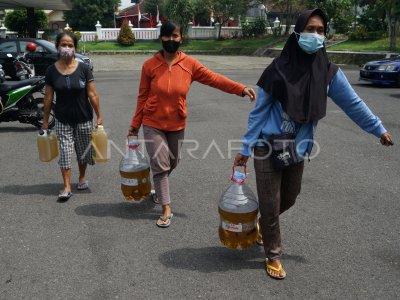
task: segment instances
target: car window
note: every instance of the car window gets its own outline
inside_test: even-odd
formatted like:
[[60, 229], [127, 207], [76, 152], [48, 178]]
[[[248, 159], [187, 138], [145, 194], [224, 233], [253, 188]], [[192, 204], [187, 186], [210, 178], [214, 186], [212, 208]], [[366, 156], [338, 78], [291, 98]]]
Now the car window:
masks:
[[1, 43], [0, 44], [0, 52], [7, 53], [16, 53], [17, 51], [17, 45], [15, 41], [5, 41]]
[[[30, 42], [28, 41], [20, 41], [20, 48], [22, 52], [24, 52], [26, 48], [26, 45]], [[46, 50], [41, 46], [37, 44], [36, 43], [37, 48], [36, 46], [36, 52], [46, 52]]]

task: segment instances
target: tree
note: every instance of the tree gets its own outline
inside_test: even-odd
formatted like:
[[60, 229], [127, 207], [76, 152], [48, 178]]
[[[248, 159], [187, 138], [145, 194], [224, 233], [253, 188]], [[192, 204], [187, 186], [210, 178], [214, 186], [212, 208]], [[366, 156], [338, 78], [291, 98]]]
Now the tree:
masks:
[[400, 20], [400, 4], [398, 0], [378, 0], [378, 4], [385, 8], [386, 13], [386, 17], [388, 25], [389, 34], [390, 42], [390, 50], [394, 51], [396, 50], [397, 42], [397, 38]]
[[210, 26], [211, 22], [210, 20], [211, 16], [212, 6], [212, 0], [192, 0], [193, 17], [194, 17], [195, 22], [198, 26], [198, 24], [209, 26]]
[[[5, 21], [5, 25], [9, 30], [19, 32], [17, 33], [21, 35], [25, 35], [27, 31], [28, 18], [26, 9], [15, 9], [15, 10], [6, 14]], [[48, 23], [48, 19], [46, 13], [42, 10], [35, 10], [35, 20], [37, 29], [43, 29], [47, 28]]]
[[157, 6], [159, 11], [160, 16], [164, 16], [166, 13], [165, 14], [165, 9], [166, 1], [164, 0], [148, 0], [144, 2], [143, 3], [143, 10], [148, 13], [150, 13], [154, 16], [158, 15], [157, 14]]
[[214, 1], [213, 6], [214, 14], [221, 26], [220, 26], [218, 34], [218, 39], [220, 38], [222, 25], [230, 19], [245, 14], [249, 6], [251, 1], [247, 0], [221, 0], [219, 1]]
[[99, 20], [103, 27], [114, 27], [114, 15], [115, 7], [118, 7], [120, 3], [120, 0], [71, 0], [72, 4], [72, 10], [64, 12], [64, 18], [67, 23], [75, 30], [93, 30], [96, 23]]
[[130, 27], [127, 21], [124, 21], [120, 29], [117, 40], [119, 44], [123, 45], [124, 46], [130, 46], [134, 45], [135, 41], [135, 36]]
[[354, 6], [354, 0], [308, 0], [307, 3], [309, 7], [317, 7], [323, 10], [327, 15], [329, 21], [330, 19], [337, 33], [347, 33], [349, 30], [354, 17], [352, 13]]
[[192, 1], [190, 0], [166, 0], [165, 5], [165, 12], [167, 17], [178, 22], [182, 25], [184, 33], [185, 32], [187, 31], [187, 26], [189, 22], [192, 19], [193, 15]]

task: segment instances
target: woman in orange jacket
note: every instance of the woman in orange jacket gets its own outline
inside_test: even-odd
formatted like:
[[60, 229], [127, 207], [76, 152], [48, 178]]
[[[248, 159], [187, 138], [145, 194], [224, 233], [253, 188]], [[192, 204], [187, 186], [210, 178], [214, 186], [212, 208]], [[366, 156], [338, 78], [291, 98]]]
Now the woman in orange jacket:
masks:
[[184, 132], [186, 124], [186, 96], [193, 81], [199, 82], [238, 96], [249, 96], [252, 102], [256, 97], [255, 92], [242, 84], [229, 79], [208, 69], [195, 59], [178, 50], [183, 41], [182, 28], [180, 24], [174, 21], [168, 21], [160, 27], [160, 39], [162, 43], [163, 49], [143, 64], [136, 110], [129, 129], [129, 135], [138, 135], [139, 129], [143, 123], [143, 132], [146, 143], [146, 148], [149, 155], [157, 199], [162, 205], [163, 213], [157, 221], [156, 225], [160, 227], [169, 227], [173, 216], [171, 212], [171, 203], [169, 191], [169, 175], [178, 164], [180, 147], [184, 138]]

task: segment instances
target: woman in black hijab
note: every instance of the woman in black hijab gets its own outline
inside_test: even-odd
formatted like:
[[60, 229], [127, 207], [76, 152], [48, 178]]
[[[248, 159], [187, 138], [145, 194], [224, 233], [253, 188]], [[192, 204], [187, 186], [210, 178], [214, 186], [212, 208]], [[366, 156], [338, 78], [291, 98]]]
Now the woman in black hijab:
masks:
[[260, 231], [258, 243], [264, 246], [266, 258], [266, 270], [269, 276], [276, 279], [283, 279], [286, 275], [281, 263], [281, 241], [279, 223], [279, 215], [293, 206], [300, 191], [305, 157], [311, 153], [313, 142], [313, 135], [319, 120], [326, 115], [327, 96], [331, 98], [356, 123], [364, 130], [380, 138], [381, 144], [386, 146], [393, 145], [390, 135], [383, 126], [381, 120], [373, 114], [352, 88], [344, 74], [335, 64], [329, 62], [326, 52], [324, 41], [327, 28], [327, 18], [320, 8], [303, 12], [299, 17], [295, 26], [295, 32], [290, 35], [280, 56], [273, 61], [264, 71], [257, 84], [259, 88], [256, 105], [249, 115], [248, 129], [243, 139], [243, 145], [235, 160], [235, 165], [245, 165], [254, 150], [254, 161], [260, 212]]

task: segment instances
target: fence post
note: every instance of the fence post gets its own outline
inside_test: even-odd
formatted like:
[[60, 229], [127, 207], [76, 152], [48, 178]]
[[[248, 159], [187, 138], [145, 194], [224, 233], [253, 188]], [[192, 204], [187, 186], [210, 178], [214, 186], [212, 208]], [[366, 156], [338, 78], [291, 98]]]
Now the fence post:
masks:
[[162, 25], [160, 21], [157, 25], [157, 38], [160, 37], [160, 30]]
[[190, 22], [188, 24], [188, 36], [189, 40], [191, 38], [193, 38], [193, 24], [194, 23]]
[[221, 24], [217, 22], [216, 24], [215, 22], [215, 28], [214, 26], [215, 30], [215, 38], [218, 39], [218, 35], [220, 30]]
[[98, 20], [96, 26], [95, 24], [96, 29], [96, 33], [98, 37], [98, 39], [100, 42], [103, 38], [102, 33], [102, 26]]
[[3, 24], [0, 29], [0, 37], [4, 39], [6, 38], [6, 31], [7, 29]]

